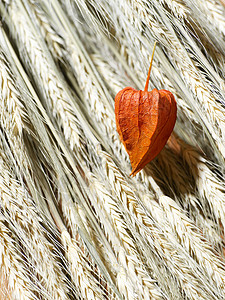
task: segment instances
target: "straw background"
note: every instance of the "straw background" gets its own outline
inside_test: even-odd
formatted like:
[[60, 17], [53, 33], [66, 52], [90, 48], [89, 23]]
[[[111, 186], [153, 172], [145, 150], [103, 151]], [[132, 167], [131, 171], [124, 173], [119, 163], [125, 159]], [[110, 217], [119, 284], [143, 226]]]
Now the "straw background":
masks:
[[[0, 0], [1, 23], [0, 28], [0, 300], [48, 299], [52, 300], [65, 299], [164, 299], [203, 299], [208, 300], [225, 299], [225, 181], [225, 0]], [[174, 94], [178, 107], [177, 121], [173, 132], [163, 151], [139, 173], [133, 178], [129, 176], [131, 169], [129, 158], [116, 131], [114, 111], [114, 99], [117, 92], [128, 85], [143, 91], [153, 47], [155, 40], [157, 44], [150, 81], [150, 88], [167, 89]]]

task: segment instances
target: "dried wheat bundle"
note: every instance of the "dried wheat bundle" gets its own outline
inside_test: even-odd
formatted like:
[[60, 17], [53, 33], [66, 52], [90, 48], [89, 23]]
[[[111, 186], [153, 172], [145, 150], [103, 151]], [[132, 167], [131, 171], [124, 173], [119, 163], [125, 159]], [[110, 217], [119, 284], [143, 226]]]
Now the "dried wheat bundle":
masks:
[[[225, 210], [224, 161], [225, 146], [224, 35], [224, 7], [220, 1], [214, 0], [201, 1], [183, 0], [158, 1], [61, 0], [5, 0], [0, 3], [1, 22], [0, 37], [0, 232], [1, 243], [0, 252], [0, 299], [181, 299], [225, 299], [225, 269], [224, 246]], [[174, 94], [178, 105], [178, 113], [176, 126], [166, 146], [159, 155], [134, 178], [128, 176], [131, 170], [129, 158], [117, 134], [114, 113], [114, 95], [126, 86], [143, 89], [152, 47], [155, 38], [158, 42], [150, 82], [151, 88], [168, 89]]]

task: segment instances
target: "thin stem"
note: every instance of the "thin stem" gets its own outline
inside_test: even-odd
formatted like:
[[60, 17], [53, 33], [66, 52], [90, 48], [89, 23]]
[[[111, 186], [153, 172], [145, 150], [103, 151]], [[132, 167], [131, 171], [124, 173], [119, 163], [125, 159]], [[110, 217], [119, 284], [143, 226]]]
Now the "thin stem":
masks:
[[152, 66], [154, 54], [157, 42], [158, 41], [155, 41], [152, 54], [151, 60], [148, 72], [146, 83], [144, 91], [147, 92], [148, 90], [148, 88], [150, 76]]

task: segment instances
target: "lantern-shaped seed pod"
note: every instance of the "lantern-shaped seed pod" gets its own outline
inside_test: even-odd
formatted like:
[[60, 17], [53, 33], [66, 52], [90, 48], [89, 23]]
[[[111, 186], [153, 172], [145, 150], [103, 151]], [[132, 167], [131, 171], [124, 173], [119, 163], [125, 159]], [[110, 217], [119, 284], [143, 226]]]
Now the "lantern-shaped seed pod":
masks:
[[120, 91], [118, 93], [115, 98], [115, 110], [117, 130], [125, 148], [129, 155], [133, 173], [129, 174], [134, 176], [148, 163], [158, 155], [165, 145], [173, 130], [176, 120], [177, 108], [175, 99], [172, 93], [166, 90], [157, 90], [156, 88], [149, 92], [148, 89], [150, 74], [156, 42], [155, 43], [146, 83], [144, 91], [139, 90], [139, 91], [131, 87], [127, 87]]

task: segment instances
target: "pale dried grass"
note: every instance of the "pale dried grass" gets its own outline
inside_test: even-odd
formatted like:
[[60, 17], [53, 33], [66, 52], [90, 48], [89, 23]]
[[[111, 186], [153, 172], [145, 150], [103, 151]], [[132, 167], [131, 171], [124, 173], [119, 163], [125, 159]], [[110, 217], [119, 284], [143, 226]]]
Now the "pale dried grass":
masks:
[[[1, 169], [8, 170], [2, 178], [2, 209], [8, 221], [0, 226], [4, 232], [15, 232], [10, 237], [13, 244], [22, 243], [23, 254], [14, 252], [13, 258], [20, 262], [21, 269], [15, 282], [26, 290], [30, 299], [35, 299], [34, 291], [47, 298], [62, 299], [220, 299], [224, 298], [223, 228], [225, 224], [224, 215], [223, 153], [224, 127], [222, 100], [223, 95], [221, 74], [208, 58], [188, 25], [192, 7], [188, 7], [189, 1], [152, 1], [151, 5], [145, 1], [75, 1], [69, 0], [64, 3], [55, 0], [50, 3], [43, 1], [16, 0], [5, 1], [6, 7], [3, 23], [6, 22], [26, 71], [22, 71], [16, 56], [10, 56], [7, 48], [0, 58], [2, 79], [1, 125], [8, 136], [9, 147], [2, 132], [3, 146], [1, 156], [6, 161], [12, 160], [10, 168], [3, 163]], [[116, 133], [113, 108], [113, 96], [127, 84], [141, 89], [144, 83], [154, 35], [160, 40], [152, 73], [151, 87], [167, 88], [175, 94], [179, 106], [176, 130], [184, 140], [174, 136], [164, 151], [135, 178], [129, 178], [130, 166], [128, 157]], [[199, 145], [208, 151], [204, 157], [193, 146]], [[217, 22], [212, 26], [218, 33], [218, 42], [222, 33]], [[19, 278], [28, 271], [29, 277], [27, 283]], [[15, 76], [19, 77], [25, 91], [21, 91]], [[7, 256], [11, 246], [6, 244], [3, 255]], [[25, 271], [21, 254], [29, 263]], [[221, 161], [220, 167], [209, 161]], [[206, 35], [204, 43], [208, 43], [210, 35]], [[8, 57], [15, 73], [11, 73]], [[36, 91], [28, 82], [28, 75]], [[13, 145], [15, 136], [19, 143]], [[14, 285], [9, 291], [15, 293]], [[4, 10], [1, 3], [1, 14]], [[59, 258], [63, 264], [59, 266]], [[51, 238], [46, 240], [48, 233]], [[32, 101], [28, 93], [32, 94]]]

